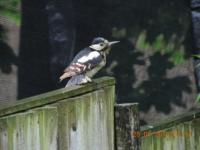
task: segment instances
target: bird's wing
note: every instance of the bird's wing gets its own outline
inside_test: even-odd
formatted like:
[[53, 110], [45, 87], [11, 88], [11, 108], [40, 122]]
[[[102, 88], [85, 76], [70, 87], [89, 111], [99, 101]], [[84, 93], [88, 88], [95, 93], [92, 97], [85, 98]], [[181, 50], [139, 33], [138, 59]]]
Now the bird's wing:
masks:
[[65, 69], [63, 74], [60, 78], [60, 82], [61, 81], [66, 78], [77, 75], [78, 74], [80, 74], [87, 71], [88, 70], [90, 70], [100, 63], [102, 60], [103, 59], [99, 52], [95, 51], [92, 51], [86, 55], [83, 56], [78, 58], [74, 61], [72, 61], [72, 63]]

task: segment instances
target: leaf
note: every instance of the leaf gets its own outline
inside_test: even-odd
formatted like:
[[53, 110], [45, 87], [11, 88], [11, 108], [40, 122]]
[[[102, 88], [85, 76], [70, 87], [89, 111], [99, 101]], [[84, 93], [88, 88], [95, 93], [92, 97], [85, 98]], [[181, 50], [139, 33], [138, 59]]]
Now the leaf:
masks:
[[197, 96], [196, 101], [199, 102], [200, 102], [200, 92]]
[[171, 56], [170, 59], [175, 65], [182, 64], [185, 62], [185, 58], [184, 60], [185, 53], [184, 46], [182, 46], [178, 49], [180, 50], [175, 50], [173, 51]]
[[158, 51], [161, 51], [166, 45], [165, 41], [164, 36], [165, 35], [161, 34], [157, 36], [153, 44], [153, 48]]
[[200, 54], [193, 54], [192, 56], [196, 58], [199, 58], [200, 60]]
[[20, 24], [21, 18], [20, 13], [20, 9], [19, 11], [18, 6], [20, 5], [20, 1], [22, 0], [10, 0], [2, 1], [0, 0], [0, 12], [1, 16], [7, 17], [9, 19], [13, 21], [19, 26]]
[[7, 10], [1, 10], [0, 12], [2, 16], [6, 17], [15, 22], [17, 26], [18, 25], [19, 26], [20, 25], [21, 17], [19, 13], [12, 11], [14, 12]]

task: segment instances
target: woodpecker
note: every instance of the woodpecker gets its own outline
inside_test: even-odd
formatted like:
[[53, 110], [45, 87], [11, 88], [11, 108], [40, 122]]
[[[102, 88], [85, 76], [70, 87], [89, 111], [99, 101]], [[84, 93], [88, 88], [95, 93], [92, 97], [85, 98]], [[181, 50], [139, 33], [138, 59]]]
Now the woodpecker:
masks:
[[80, 51], [74, 58], [70, 64], [64, 71], [64, 73], [60, 77], [60, 81], [61, 81], [67, 78], [70, 78], [66, 86], [67, 87], [75, 85], [79, 85], [84, 84], [90, 82], [92, 82], [92, 79], [91, 79], [101, 68], [105, 66], [106, 62], [106, 56], [108, 55], [112, 45], [113, 45], [119, 42], [120, 41], [114, 41], [110, 42], [104, 38], [100, 37], [96, 37], [98, 38], [94, 38], [94, 39], [89, 47], [87, 47]]

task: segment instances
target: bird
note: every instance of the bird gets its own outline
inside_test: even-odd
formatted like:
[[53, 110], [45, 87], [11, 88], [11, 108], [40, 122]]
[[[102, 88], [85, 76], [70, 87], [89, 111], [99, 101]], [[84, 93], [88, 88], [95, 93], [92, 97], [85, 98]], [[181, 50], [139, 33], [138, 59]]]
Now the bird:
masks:
[[65, 87], [70, 87], [70, 86], [86, 84], [87, 83], [92, 82], [92, 77], [101, 69], [106, 65], [106, 57], [109, 53], [111, 48], [114, 44], [119, 43], [119, 41], [114, 41], [110, 42], [106, 39], [102, 37], [98, 37], [94, 38], [90, 46], [85, 48], [78, 53], [74, 58], [68, 67], [65, 68], [63, 74], [59, 77], [61, 83], [65, 78], [70, 78], [67, 83]]

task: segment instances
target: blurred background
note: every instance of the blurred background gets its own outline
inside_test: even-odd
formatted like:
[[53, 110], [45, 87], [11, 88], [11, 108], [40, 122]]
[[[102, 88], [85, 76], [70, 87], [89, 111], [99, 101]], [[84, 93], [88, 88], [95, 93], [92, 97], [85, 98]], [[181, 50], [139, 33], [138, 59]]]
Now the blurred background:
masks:
[[46, 92], [63, 87], [66, 82], [59, 83], [58, 79], [64, 69], [70, 62], [75, 54], [85, 47], [89, 46], [93, 38], [99, 36], [104, 37], [109, 40], [121, 40], [120, 44], [114, 46], [109, 56], [107, 66], [95, 77], [104, 76], [112, 76], [116, 78], [116, 103], [133, 102], [138, 102], [140, 107], [140, 112], [141, 124], [150, 123], [171, 116], [194, 110], [200, 106], [196, 99], [198, 91], [200, 75], [198, 67], [194, 67], [199, 61], [199, 59], [193, 59], [191, 54], [198, 54], [200, 47], [198, 40], [200, 36], [200, 15], [199, 10], [200, 4], [200, 0], [175, 0], [171, 1], [167, 0], [128, 0], [124, 1], [120, 0], [62, 0], [58, 1], [54, 0], [0, 0], [0, 104], [2, 106], [17, 100]]

